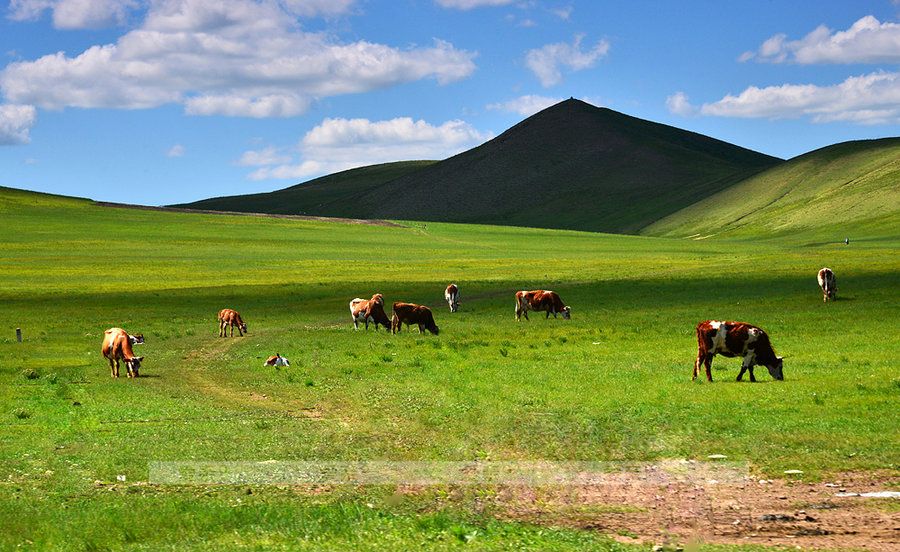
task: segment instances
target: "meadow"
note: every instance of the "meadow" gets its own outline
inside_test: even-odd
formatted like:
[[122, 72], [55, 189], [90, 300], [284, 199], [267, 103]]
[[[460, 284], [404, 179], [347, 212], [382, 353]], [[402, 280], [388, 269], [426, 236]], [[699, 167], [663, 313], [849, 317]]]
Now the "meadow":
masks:
[[[530, 524], [492, 515], [474, 493], [453, 501], [439, 491], [399, 496], [392, 489], [376, 487], [313, 490], [282, 486], [147, 486], [149, 463], [158, 461], [371, 460], [562, 460], [650, 461], [721, 454], [748, 465], [754, 477], [780, 477], [784, 470], [799, 469], [813, 481], [844, 472], [895, 471], [900, 438], [898, 348], [899, 238], [869, 227], [847, 247], [838, 236], [794, 234], [791, 239], [681, 240], [507, 227], [408, 222], [385, 226], [98, 207], [88, 201], [0, 190], [0, 549], [329, 549], [363, 548], [604, 549], [629, 548], [598, 532]], [[785, 362], [785, 382], [773, 382], [761, 367], [757, 384], [734, 382], [740, 361], [716, 357], [713, 384], [691, 381], [697, 321], [711, 318], [744, 320], [765, 327]], [[433, 306], [440, 336], [353, 330], [346, 303], [378, 291], [391, 301], [413, 301]], [[99, 351], [103, 330], [114, 325], [146, 335], [141, 379], [113, 378]], [[514, 321], [513, 294], [517, 289], [552, 288], [572, 307], [572, 319]], [[239, 310], [250, 327], [247, 337], [217, 338], [216, 312], [224, 306]], [[814, 275], [826, 264], [838, 274], [838, 302], [823, 304]], [[451, 280], [461, 286], [461, 310], [451, 316], [441, 296]], [[290, 368], [262, 368], [263, 359], [277, 351], [291, 360]]]

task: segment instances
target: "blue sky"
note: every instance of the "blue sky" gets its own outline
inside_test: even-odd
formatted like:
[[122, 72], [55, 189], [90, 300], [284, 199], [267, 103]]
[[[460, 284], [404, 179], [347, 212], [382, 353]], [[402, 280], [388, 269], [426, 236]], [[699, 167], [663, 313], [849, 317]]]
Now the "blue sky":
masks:
[[532, 113], [564, 98], [575, 97], [631, 115], [695, 131], [785, 159], [845, 140], [900, 135], [900, 0], [764, 1], [393, 0], [11, 0], [0, 18], [0, 185], [120, 202], [166, 204], [215, 196], [274, 190], [349, 167], [402, 159], [444, 158], [484, 142]]

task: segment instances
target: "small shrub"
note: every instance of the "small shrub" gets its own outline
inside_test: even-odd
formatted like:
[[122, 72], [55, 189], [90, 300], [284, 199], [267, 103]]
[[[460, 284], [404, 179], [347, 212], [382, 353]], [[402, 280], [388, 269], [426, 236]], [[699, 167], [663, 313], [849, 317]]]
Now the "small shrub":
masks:
[[23, 419], [27, 419], [31, 417], [31, 413], [29, 411], [22, 409], [18, 409], [14, 412], [14, 416], [18, 419], [22, 420]]
[[23, 375], [27, 380], [31, 380], [38, 379], [40, 376], [39, 372], [33, 369], [30, 368], [23, 371]]
[[501, 356], [503, 357], [507, 357], [508, 355], [508, 350], [504, 348], [500, 348], [499, 351]]

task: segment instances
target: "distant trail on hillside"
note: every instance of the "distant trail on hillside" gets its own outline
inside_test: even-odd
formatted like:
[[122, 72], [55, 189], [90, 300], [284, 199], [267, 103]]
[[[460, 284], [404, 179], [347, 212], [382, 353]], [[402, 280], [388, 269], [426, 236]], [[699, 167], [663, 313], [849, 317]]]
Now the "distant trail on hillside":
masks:
[[367, 219], [359, 219], [336, 217], [330, 217], [303, 215], [287, 215], [283, 214], [211, 210], [171, 207], [147, 206], [143, 205], [96, 201], [92, 204], [103, 207], [107, 207], [158, 211], [201, 214], [248, 216], [313, 221], [333, 222], [391, 227], [406, 227], [403, 225], [385, 220]]

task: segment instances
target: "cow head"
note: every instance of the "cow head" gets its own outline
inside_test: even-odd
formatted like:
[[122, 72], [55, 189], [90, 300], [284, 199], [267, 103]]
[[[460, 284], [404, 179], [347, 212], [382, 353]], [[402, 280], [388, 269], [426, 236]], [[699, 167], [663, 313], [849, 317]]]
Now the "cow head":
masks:
[[383, 294], [379, 293], [377, 293], [372, 296], [371, 301], [373, 301], [376, 303], [383, 305], [384, 303], [384, 299]]
[[783, 374], [783, 357], [777, 357], [774, 363], [766, 366], [771, 376], [776, 380], [782, 381], [784, 379]]
[[143, 356], [139, 357], [133, 357], [130, 359], [125, 359], [128, 375], [131, 377], [138, 377], [141, 363], [144, 358]]
[[570, 311], [571, 313], [571, 307], [567, 306], [565, 306], [561, 312], [562, 315], [564, 319], [568, 320], [571, 316]]
[[242, 322], [240, 324], [241, 331], [244, 333], [246, 333], [248, 332], [248, 328], [246, 323]]

